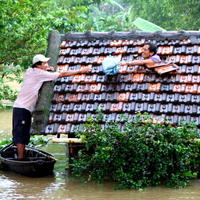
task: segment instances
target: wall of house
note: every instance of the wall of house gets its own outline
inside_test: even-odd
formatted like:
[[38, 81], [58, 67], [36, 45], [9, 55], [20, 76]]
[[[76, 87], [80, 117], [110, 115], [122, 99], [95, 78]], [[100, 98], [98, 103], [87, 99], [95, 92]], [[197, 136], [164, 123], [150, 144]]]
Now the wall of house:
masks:
[[[52, 98], [50, 97], [52, 84], [48, 83], [42, 88], [40, 97], [34, 118], [34, 123], [33, 128], [34, 132], [40, 132], [41, 130], [46, 134], [70, 134], [73, 138], [76, 128], [82, 128], [88, 116], [96, 117], [96, 110], [99, 106], [104, 113], [104, 118], [102, 121], [102, 129], [105, 125], [105, 122], [112, 121], [119, 121], [123, 130], [123, 119], [120, 114], [124, 114], [130, 118], [134, 118], [137, 112], [147, 112], [151, 114], [154, 119], [155, 123], [160, 123], [165, 119], [174, 124], [178, 124], [182, 120], [194, 121], [199, 127], [200, 123], [200, 106], [199, 102], [200, 96], [200, 32], [153, 32], [155, 33], [134, 31], [129, 33], [109, 32], [111, 33], [95, 33], [91, 32], [83, 33], [62, 34], [56, 33], [49, 37], [49, 43], [48, 56], [53, 57], [52, 61], [57, 62], [57, 71], [68, 71], [78, 69], [85, 66], [92, 66], [92, 71], [88, 74], [70, 76], [58, 79], [53, 87]], [[177, 65], [179, 69], [169, 72], [166, 71], [162, 74], [153, 69], [148, 69], [144, 66], [130, 66], [126, 65], [122, 67], [117, 75], [109, 76], [104, 74], [102, 68], [102, 61], [109, 55], [120, 57], [121, 61], [128, 62], [136, 59], [141, 60], [141, 47], [148, 42], [153, 42], [157, 44], [158, 48], [158, 53], [163, 60]], [[49, 116], [44, 118], [44, 114], [49, 112]]]

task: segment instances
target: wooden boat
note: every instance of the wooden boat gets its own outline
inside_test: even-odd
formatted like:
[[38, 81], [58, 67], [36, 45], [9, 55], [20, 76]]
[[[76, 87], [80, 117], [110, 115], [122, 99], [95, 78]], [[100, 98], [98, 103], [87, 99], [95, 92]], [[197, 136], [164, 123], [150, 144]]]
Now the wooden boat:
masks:
[[11, 144], [7, 146], [0, 150], [0, 160], [1, 168], [4, 170], [9, 170], [22, 175], [33, 177], [37, 177], [46, 176], [52, 174], [53, 172], [54, 165], [56, 161], [56, 159], [50, 154], [41, 150], [39, 150], [33, 147], [27, 146], [26, 147], [26, 155], [24, 159], [20, 159], [16, 158], [17, 156], [17, 149], [15, 145]]

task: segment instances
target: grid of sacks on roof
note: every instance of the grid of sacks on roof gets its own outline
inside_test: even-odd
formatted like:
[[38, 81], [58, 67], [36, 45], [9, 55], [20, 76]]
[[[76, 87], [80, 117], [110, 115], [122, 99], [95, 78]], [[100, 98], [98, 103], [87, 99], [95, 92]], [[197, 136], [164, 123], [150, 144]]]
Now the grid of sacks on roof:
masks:
[[[136, 40], [99, 40], [63, 41], [60, 46], [60, 54], [57, 63], [57, 71], [69, 71], [79, 69], [86, 66], [92, 66], [91, 73], [63, 77], [56, 80], [54, 88], [54, 95], [52, 101], [48, 123], [45, 130], [46, 134], [73, 134], [77, 128], [81, 128], [89, 116], [96, 117], [96, 111], [98, 107], [103, 111], [104, 115], [102, 122], [102, 129], [105, 125], [105, 122], [114, 121], [120, 122], [122, 130], [124, 119], [120, 116], [123, 114], [130, 118], [135, 116], [137, 112], [148, 112], [154, 117], [156, 122], [163, 122], [163, 118], [173, 124], [177, 124], [182, 120], [195, 121], [197, 125], [200, 125], [200, 94], [200, 41], [192, 45], [190, 39], [176, 40], [151, 41], [156, 43], [158, 47], [158, 53], [164, 61], [175, 63], [179, 66], [178, 70], [160, 75], [153, 69], [148, 69], [144, 66], [132, 66], [127, 64], [136, 59], [141, 60], [141, 49], [144, 44], [151, 40], [139, 39]], [[120, 57], [121, 61], [126, 61], [127, 65], [121, 66], [118, 75], [104, 75], [102, 68], [102, 61], [109, 55]]]

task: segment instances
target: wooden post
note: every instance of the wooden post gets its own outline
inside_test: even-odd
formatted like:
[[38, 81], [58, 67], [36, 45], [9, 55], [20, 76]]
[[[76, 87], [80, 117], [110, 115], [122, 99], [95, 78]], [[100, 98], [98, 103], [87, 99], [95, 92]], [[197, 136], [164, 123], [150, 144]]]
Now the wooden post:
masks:
[[[44, 133], [45, 127], [47, 123], [49, 111], [49, 108], [50, 106], [53, 93], [53, 83], [52, 81], [50, 82], [45, 82], [42, 86], [40, 90], [39, 96], [34, 113], [33, 114], [33, 121], [32, 125], [31, 134], [40, 134]], [[49, 65], [52, 66], [56, 66], [57, 64], [57, 60], [59, 53], [59, 48], [61, 41], [61, 36], [59, 32], [55, 30], [51, 32], [50, 32], [47, 41], [48, 39], [48, 47], [46, 56], [51, 58], [49, 62]]]

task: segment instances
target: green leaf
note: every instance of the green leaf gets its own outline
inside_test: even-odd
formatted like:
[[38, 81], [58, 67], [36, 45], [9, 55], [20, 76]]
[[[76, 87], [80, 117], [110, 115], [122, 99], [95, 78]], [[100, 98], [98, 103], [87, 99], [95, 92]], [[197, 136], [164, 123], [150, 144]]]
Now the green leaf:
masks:
[[124, 11], [124, 10], [123, 6], [118, 3], [118, 2], [113, 0], [109, 0], [109, 2], [113, 5], [117, 6], [119, 8]]
[[136, 19], [133, 23], [136, 27], [143, 31], [152, 31], [150, 32], [157, 31], [166, 31], [166, 30], [159, 26], [141, 18], [136, 18]]

